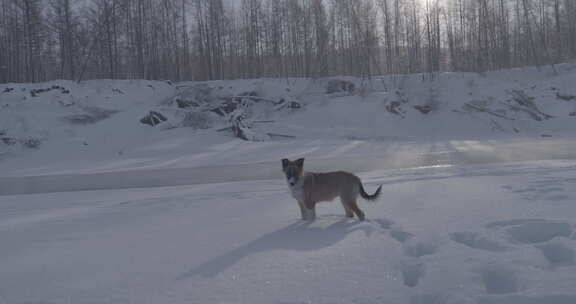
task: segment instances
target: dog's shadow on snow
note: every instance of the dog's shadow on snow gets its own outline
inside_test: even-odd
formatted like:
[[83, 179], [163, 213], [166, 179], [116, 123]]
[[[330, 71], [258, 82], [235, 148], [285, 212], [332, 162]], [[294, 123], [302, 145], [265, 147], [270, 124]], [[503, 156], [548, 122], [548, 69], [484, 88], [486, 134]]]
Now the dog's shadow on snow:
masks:
[[[295, 223], [281, 229], [265, 235], [225, 254], [217, 257], [198, 266], [179, 276], [176, 280], [183, 280], [197, 276], [208, 277], [213, 277], [232, 266], [245, 257], [250, 255], [268, 251], [279, 250], [312, 251], [335, 245], [342, 240], [349, 234], [356, 231], [362, 231], [367, 236], [382, 228], [388, 228], [390, 221], [386, 220], [379, 220], [360, 222], [353, 220], [343, 219], [324, 227], [317, 227], [315, 222], [301, 222]], [[320, 217], [320, 221], [326, 218]]]

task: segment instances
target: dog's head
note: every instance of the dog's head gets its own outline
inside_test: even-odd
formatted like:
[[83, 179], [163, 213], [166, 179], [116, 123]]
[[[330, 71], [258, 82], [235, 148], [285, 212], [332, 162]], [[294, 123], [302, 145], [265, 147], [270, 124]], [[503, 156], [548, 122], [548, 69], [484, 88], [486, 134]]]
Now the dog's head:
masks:
[[300, 158], [300, 159], [293, 161], [291, 161], [287, 159], [282, 159], [282, 167], [284, 172], [286, 176], [287, 181], [290, 186], [292, 186], [296, 185], [299, 181], [301, 177], [303, 172], [304, 158]]

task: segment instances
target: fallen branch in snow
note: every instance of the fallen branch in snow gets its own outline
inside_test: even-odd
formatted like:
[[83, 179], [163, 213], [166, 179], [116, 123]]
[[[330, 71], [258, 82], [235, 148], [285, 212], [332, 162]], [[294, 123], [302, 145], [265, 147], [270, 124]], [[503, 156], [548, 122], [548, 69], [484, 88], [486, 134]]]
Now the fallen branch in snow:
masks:
[[234, 129], [234, 126], [231, 126], [227, 127], [215, 130], [218, 132], [231, 131]]
[[537, 121], [542, 121], [542, 119], [538, 114], [531, 110], [520, 106], [505, 104], [506, 105], [511, 109], [517, 111], [521, 111], [527, 113], [533, 119]]
[[268, 133], [267, 132], [268, 136], [273, 137], [277, 137], [292, 138], [296, 138], [296, 136], [288, 135], [273, 133]]
[[278, 111], [286, 108], [293, 109], [300, 109], [302, 108], [302, 104], [300, 102], [292, 100], [293, 101], [287, 101], [283, 98], [279, 100], [279, 101], [274, 109], [274, 111]]
[[239, 104], [241, 107], [237, 108], [232, 112], [228, 114], [228, 119], [232, 126], [220, 130], [230, 130], [233, 132], [234, 136], [248, 141], [265, 141], [270, 139], [269, 135], [265, 133], [257, 132], [252, 129], [253, 121], [248, 120], [248, 114], [246, 110], [249, 105], [243, 102]]
[[194, 88], [194, 85], [187, 84], [185, 85], [177, 85], [176, 88], [178, 90], [193, 88]]
[[559, 99], [567, 101], [576, 100], [576, 96], [572, 95], [564, 94], [562, 94], [558, 92], [556, 94], [556, 98]]
[[238, 96], [226, 96], [221, 99], [227, 99], [229, 98], [233, 100], [238, 99], [245, 99], [243, 98], [250, 99], [256, 101], [264, 101], [269, 102], [275, 104], [279, 103], [278, 102], [277, 100], [270, 99], [258, 96], [249, 96], [251, 95], [245, 96], [242, 95]]
[[384, 107], [389, 112], [395, 115], [397, 115], [403, 118], [405, 117], [406, 111], [402, 109], [400, 101], [392, 101]]
[[352, 94], [348, 92], [337, 92], [333, 93], [327, 94], [328, 97], [332, 99], [339, 98], [343, 97], [352, 96]]
[[465, 108], [468, 107], [479, 112], [483, 112], [494, 116], [508, 120], [516, 120], [513, 118], [511, 118], [501, 114], [495, 112], [484, 107], [482, 107], [475, 105], [471, 103], [465, 103], [463, 107]]
[[[540, 115], [545, 119], [554, 118], [554, 116], [547, 114], [543, 112], [538, 108], [534, 102], [534, 97], [527, 95], [524, 91], [520, 90], [513, 90], [506, 93], [512, 96], [513, 100], [521, 106], [515, 109], [523, 110], [529, 114], [534, 120], [541, 121], [542, 119]], [[514, 107], [512, 104], [510, 107]]]
[[[273, 133], [265, 133], [270, 137], [274, 137], [291, 138], [296, 138], [296, 136], [283, 134]], [[236, 131], [237, 126], [230, 126], [228, 127], [227, 127], [216, 130], [218, 132], [232, 131]]]
[[256, 141], [256, 142], [269, 140], [270, 138], [269, 134], [263, 133], [265, 134], [255, 132], [248, 126], [241, 122], [238, 122], [238, 123], [234, 125], [232, 129], [236, 137], [240, 138], [247, 141]]
[[493, 119], [490, 119], [490, 123], [492, 127], [492, 130], [495, 131], [499, 131], [504, 132], [505, 130], [500, 124]]
[[223, 101], [215, 107], [207, 108], [202, 111], [211, 111], [221, 116], [225, 116], [230, 113], [234, 112], [246, 99], [257, 102], [260, 101], [264, 101], [270, 103], [274, 105], [284, 105], [285, 102], [283, 98], [278, 101], [257, 96], [226, 96], [218, 98]]

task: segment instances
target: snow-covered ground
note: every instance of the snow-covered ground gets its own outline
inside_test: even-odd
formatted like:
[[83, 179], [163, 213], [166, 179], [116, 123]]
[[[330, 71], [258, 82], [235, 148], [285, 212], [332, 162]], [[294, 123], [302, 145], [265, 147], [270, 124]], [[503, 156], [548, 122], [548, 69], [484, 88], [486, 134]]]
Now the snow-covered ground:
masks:
[[0, 197], [0, 298], [3, 303], [358, 303], [496, 303], [517, 304], [536, 303], [561, 304], [576, 303], [576, 228], [574, 220], [576, 193], [576, 161], [538, 161], [524, 163], [387, 170], [361, 174], [370, 192], [379, 184], [384, 184], [382, 199], [376, 203], [360, 203], [369, 218], [366, 222], [345, 219], [339, 203], [320, 204], [318, 221], [307, 223], [299, 221], [298, 209], [282, 180], [249, 181], [160, 188], [75, 192]]
[[[443, 73], [432, 83], [421, 75], [375, 78], [369, 81], [353, 78], [338, 78], [336, 83], [354, 83], [354, 91], [330, 92], [334, 79], [267, 79], [186, 83], [98, 80], [78, 84], [66, 81], [37, 84], [0, 84], [0, 304], [60, 303], [272, 303], [527, 304], [537, 303], [576, 304], [576, 137], [576, 65], [562, 65], [484, 73]], [[290, 196], [282, 178], [280, 158], [304, 157], [308, 170], [349, 170], [361, 176], [369, 193], [383, 183], [383, 196], [377, 203], [359, 203], [369, 219], [365, 222], [345, 219], [339, 203], [322, 203], [315, 222], [300, 222], [297, 204]], [[243, 110], [258, 142], [240, 140], [223, 130], [238, 111], [219, 116], [233, 101]], [[139, 121], [153, 111], [167, 119], [152, 127]]]
[[[172, 84], [168, 82], [95, 80], [77, 84], [66, 80], [39, 84], [0, 84], [0, 176], [20, 176], [179, 168], [276, 161], [282, 156], [305, 156], [312, 159], [364, 157], [375, 159], [388, 154], [420, 151], [425, 153], [443, 141], [447, 147], [468, 145], [469, 140], [482, 140], [482, 145], [496, 145], [486, 140], [499, 140], [498, 144], [516, 145], [525, 140], [528, 146], [545, 139], [570, 144], [576, 120], [576, 65], [566, 64], [557, 66], [499, 71], [482, 74], [466, 73], [441, 73], [434, 82], [423, 80], [423, 75], [375, 77], [371, 81], [354, 78], [341, 78], [354, 84], [356, 89], [350, 94], [345, 91], [327, 94], [332, 79], [264, 79]], [[275, 102], [286, 101], [282, 104], [248, 101], [247, 112], [252, 120], [265, 120], [274, 122], [254, 124], [256, 131], [295, 136], [294, 138], [277, 137], [261, 142], [245, 142], [217, 130], [229, 125], [226, 120], [210, 111], [231, 97], [250, 93]], [[168, 120], [153, 127], [139, 121], [151, 111], [162, 113]], [[296, 100], [301, 108], [280, 107]], [[179, 108], [179, 100], [192, 103], [189, 108]], [[201, 122], [190, 121], [189, 116]]]

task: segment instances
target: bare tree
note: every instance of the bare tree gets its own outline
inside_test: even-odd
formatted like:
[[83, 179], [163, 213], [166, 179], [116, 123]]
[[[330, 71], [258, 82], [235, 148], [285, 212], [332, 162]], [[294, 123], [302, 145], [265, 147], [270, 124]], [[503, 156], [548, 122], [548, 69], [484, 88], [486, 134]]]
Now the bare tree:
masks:
[[334, 75], [354, 75], [366, 77], [376, 74], [390, 73], [395, 74], [426, 72], [430, 75], [442, 70], [465, 71], [483, 71], [502, 68], [548, 64], [576, 59], [576, 3], [572, 0], [281, 0], [239, 0], [236, 5], [220, 0], [92, 0], [77, 7], [72, 0], [47, 0], [48, 6], [42, 5], [44, 0], [0, 0], [0, 81], [40, 81], [58, 78], [133, 78], [185, 80], [190, 79], [221, 79], [255, 77], [318, 77]]

